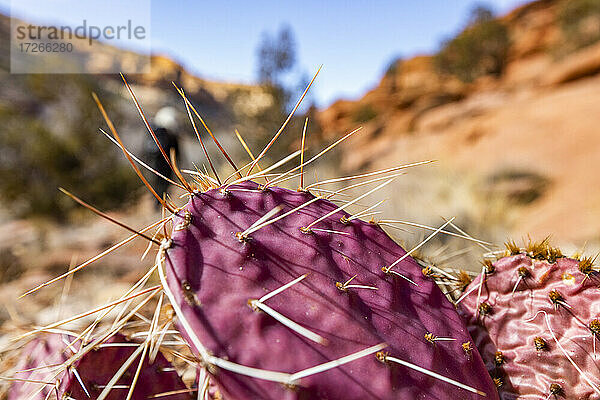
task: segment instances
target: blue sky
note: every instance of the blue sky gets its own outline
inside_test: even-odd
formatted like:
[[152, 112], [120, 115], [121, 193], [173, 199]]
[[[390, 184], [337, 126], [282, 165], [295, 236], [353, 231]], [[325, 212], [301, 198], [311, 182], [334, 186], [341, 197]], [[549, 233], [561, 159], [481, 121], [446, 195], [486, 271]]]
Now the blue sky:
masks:
[[[264, 0], [244, 1], [174, 1], [142, 0], [151, 2], [151, 29], [152, 51], [168, 54], [193, 72], [208, 79], [253, 83], [256, 75], [256, 49], [260, 41], [262, 32], [275, 32], [284, 24], [290, 25], [294, 33], [297, 45], [298, 69], [312, 75], [320, 64], [324, 65], [313, 91], [314, 99], [321, 105], [326, 105], [339, 98], [357, 98], [377, 83], [390, 60], [397, 56], [409, 57], [416, 54], [433, 52], [444, 38], [460, 30], [464, 25], [470, 10], [479, 2], [472, 0], [450, 0], [344, 1], [338, 0], [268, 1]], [[42, 19], [68, 22], [80, 2], [76, 0], [13, 0], [20, 7], [16, 11], [20, 17], [38, 22]], [[119, 7], [106, 7], [95, 16], [109, 22], [116, 15], [124, 16], [128, 13], [125, 0]], [[486, 3], [501, 14], [525, 2], [522, 0], [497, 0]], [[0, 11], [7, 13], [10, 8], [10, 0], [0, 0]]]

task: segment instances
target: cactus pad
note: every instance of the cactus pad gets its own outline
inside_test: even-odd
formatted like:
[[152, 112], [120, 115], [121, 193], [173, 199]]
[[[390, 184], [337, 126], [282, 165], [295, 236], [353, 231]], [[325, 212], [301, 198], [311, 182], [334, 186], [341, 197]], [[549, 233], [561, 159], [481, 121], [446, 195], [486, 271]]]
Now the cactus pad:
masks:
[[488, 262], [484, 282], [481, 286], [481, 275], [466, 289], [468, 294], [460, 304], [461, 313], [465, 315], [469, 330], [499, 388], [501, 399], [529, 398], [550, 399], [600, 399], [600, 358], [596, 348], [596, 339], [600, 338], [600, 292], [597, 278], [589, 259], [578, 260], [564, 257], [544, 242], [532, 245], [522, 250], [512, 244], [508, 246], [510, 254], [492, 264]]
[[[457, 399], [479, 398], [479, 395], [400, 364], [402, 360], [483, 392], [491, 399], [497, 398], [497, 393], [476, 349], [468, 346], [471, 338], [455, 309], [431, 279], [425, 278], [416, 262], [377, 225], [353, 219], [332, 202], [315, 198], [312, 194], [275, 187], [264, 190], [254, 182], [244, 182], [227, 188], [194, 193], [175, 219], [171, 240], [164, 242], [158, 259], [163, 259], [163, 285], [177, 313], [182, 335], [201, 359], [225, 399]], [[390, 270], [383, 271], [401, 258]]]
[[[61, 365], [81, 350], [79, 340], [69, 346], [74, 338], [64, 334], [47, 334], [36, 338], [29, 342], [23, 350], [24, 357], [16, 367], [17, 371], [25, 371], [14, 375], [20, 379], [33, 381], [54, 382], [56, 384], [43, 386], [38, 383], [21, 381], [14, 382], [9, 393], [8, 400], [30, 399], [34, 400], [55, 399], [97, 399], [104, 388], [136, 349], [134, 342], [129, 341], [121, 334], [115, 335], [74, 362], [65, 370], [57, 372], [53, 367]], [[159, 351], [153, 363], [149, 365], [147, 357], [143, 364], [131, 400], [145, 400], [152, 396], [174, 391], [180, 392], [164, 398], [179, 400], [187, 400], [191, 398], [189, 393], [183, 392], [187, 388], [165, 357]], [[127, 369], [105, 399], [110, 400], [125, 399], [139, 363], [139, 355]]]

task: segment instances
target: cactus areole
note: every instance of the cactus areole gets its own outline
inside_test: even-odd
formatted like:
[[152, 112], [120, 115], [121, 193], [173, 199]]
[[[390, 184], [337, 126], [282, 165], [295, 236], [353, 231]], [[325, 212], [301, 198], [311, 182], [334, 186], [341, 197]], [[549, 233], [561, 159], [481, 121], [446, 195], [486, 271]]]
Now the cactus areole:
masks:
[[[499, 259], [487, 273], [474, 280], [466, 290], [466, 296], [460, 304], [460, 311], [464, 316], [475, 343], [499, 388], [501, 399], [529, 398], [550, 399], [578, 399], [595, 400], [600, 399], [600, 366], [595, 340], [600, 338], [600, 291], [598, 287], [597, 272], [591, 268], [590, 259], [578, 260], [564, 257], [559, 252], [542, 242], [522, 250], [508, 248], [512, 255]], [[482, 313], [483, 303], [488, 312]]]
[[[273, 187], [265, 189], [253, 182], [247, 181], [229, 187], [194, 193], [187, 204], [177, 212], [171, 239], [164, 241], [158, 256], [163, 285], [176, 311], [181, 332], [210, 374], [225, 399], [444, 399], [497, 398], [497, 392], [476, 349], [465, 351], [464, 344], [472, 340], [455, 309], [431, 279], [423, 276], [415, 261], [378, 226], [353, 218], [333, 203], [305, 192]], [[428, 374], [405, 365], [414, 365], [432, 373]]]

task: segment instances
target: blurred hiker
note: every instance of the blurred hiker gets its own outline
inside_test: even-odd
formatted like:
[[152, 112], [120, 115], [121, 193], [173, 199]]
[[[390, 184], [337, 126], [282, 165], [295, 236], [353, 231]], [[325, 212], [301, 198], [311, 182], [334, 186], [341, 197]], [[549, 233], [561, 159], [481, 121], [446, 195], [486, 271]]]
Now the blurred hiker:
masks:
[[[153, 123], [153, 129], [160, 144], [165, 151], [166, 155], [170, 157], [171, 148], [175, 151], [176, 158], [179, 155], [177, 112], [173, 107], [163, 107], [156, 113]], [[148, 134], [148, 139], [145, 144], [145, 157], [151, 167], [161, 174], [170, 179], [173, 179], [174, 175], [169, 165], [152, 137]], [[158, 195], [162, 197], [164, 193], [167, 193], [170, 184], [164, 179], [153, 173], [150, 176], [150, 182]], [[160, 208], [158, 201], [156, 206]]]

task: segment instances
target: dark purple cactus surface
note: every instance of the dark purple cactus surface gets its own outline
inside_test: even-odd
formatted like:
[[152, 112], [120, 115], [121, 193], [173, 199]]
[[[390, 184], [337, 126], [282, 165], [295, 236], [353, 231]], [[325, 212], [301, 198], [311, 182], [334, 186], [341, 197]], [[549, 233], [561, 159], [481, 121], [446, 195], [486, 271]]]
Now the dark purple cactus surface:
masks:
[[459, 304], [475, 343], [498, 386], [502, 399], [600, 399], [600, 358], [596, 350], [596, 339], [600, 338], [600, 293], [597, 276], [592, 268], [590, 259], [579, 260], [562, 257], [561, 253], [544, 243], [531, 245], [522, 252], [512, 244], [508, 248], [512, 254], [486, 266], [487, 273], [481, 286], [481, 276], [474, 280], [467, 289], [468, 294]]
[[[422, 275], [421, 269], [411, 257], [407, 257], [390, 269], [415, 282], [382, 270], [407, 254], [379, 226], [355, 219], [343, 211], [338, 211], [311, 226], [314, 221], [335, 210], [339, 206], [308, 193], [274, 187], [263, 190], [254, 182], [231, 185], [227, 190], [216, 189], [194, 194], [175, 220], [171, 241], [164, 245], [164, 285], [177, 313], [181, 333], [201, 357], [225, 399], [470, 399], [482, 396], [398, 364], [395, 360], [404, 360], [484, 392], [490, 400], [497, 398], [497, 392], [476, 349], [470, 346], [471, 337], [453, 306], [433, 282]], [[287, 215], [247, 235], [241, 234], [269, 212], [271, 220]], [[345, 364], [338, 366], [326, 364], [323, 372], [300, 372], [351, 355]], [[267, 299], [257, 300], [291, 282], [295, 283]]]
[[[26, 399], [39, 400], [56, 398], [61, 400], [74, 399], [78, 400], [96, 399], [118, 370], [134, 352], [137, 347], [129, 346], [135, 342], [128, 341], [121, 333], [115, 335], [71, 365], [66, 371], [64, 370], [57, 375], [55, 366], [59, 366], [80, 350], [80, 342], [75, 342], [72, 346], [68, 346], [74, 338], [64, 334], [47, 334], [34, 338], [23, 350], [23, 357], [16, 367], [17, 371], [26, 371], [15, 374], [15, 378], [47, 382], [55, 382], [56, 386], [20, 381], [14, 382], [9, 392], [8, 400], [21, 400]], [[131, 398], [135, 400], [145, 400], [159, 394], [175, 391], [182, 391], [187, 388], [165, 357], [159, 352], [151, 365], [146, 358], [142, 366], [137, 383]], [[108, 393], [107, 400], [121, 400], [127, 397], [130, 385], [138, 367], [139, 355], [131, 364], [116, 384], [117, 386]], [[164, 399], [187, 400], [191, 398], [188, 392], [170, 395]], [[51, 368], [42, 368], [47, 365]]]

